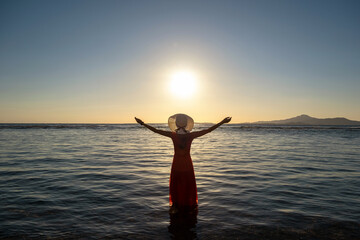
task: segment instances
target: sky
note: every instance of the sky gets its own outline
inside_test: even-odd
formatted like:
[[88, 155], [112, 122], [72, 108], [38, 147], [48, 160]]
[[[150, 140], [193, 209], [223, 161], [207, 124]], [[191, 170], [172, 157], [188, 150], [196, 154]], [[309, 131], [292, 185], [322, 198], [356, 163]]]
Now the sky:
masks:
[[[0, 4], [0, 123], [133, 123], [136, 116], [149, 123], [166, 123], [169, 116], [178, 113], [187, 113], [197, 122], [217, 122], [230, 115], [234, 123], [283, 119], [305, 114], [318, 118], [343, 117], [360, 121], [360, 1], [290, 1], [260, 1], [256, 0], [246, 1], [169, 1], [130, 1], [52, 0], [48, 1], [2, 0]], [[174, 77], [184, 72], [189, 73], [191, 83], [181, 79], [171, 87]], [[190, 84], [194, 84], [192, 92], [188, 94]]]

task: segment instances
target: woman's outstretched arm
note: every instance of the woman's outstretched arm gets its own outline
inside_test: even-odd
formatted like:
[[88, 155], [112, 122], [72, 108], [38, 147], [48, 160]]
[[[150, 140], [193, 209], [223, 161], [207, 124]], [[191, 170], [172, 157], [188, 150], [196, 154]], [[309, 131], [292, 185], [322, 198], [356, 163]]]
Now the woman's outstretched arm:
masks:
[[165, 131], [157, 129], [149, 125], [144, 123], [141, 119], [135, 117], [135, 119], [139, 124], [144, 126], [150, 130], [156, 133], [167, 137], [171, 137], [172, 132], [168, 131]]
[[225, 123], [227, 123], [231, 121], [231, 117], [227, 117], [225, 118], [220, 122], [207, 129], [199, 131], [193, 132], [190, 134], [194, 137], [192, 138], [196, 138], [204, 135], [208, 133], [209, 133], [214, 130], [220, 126]]

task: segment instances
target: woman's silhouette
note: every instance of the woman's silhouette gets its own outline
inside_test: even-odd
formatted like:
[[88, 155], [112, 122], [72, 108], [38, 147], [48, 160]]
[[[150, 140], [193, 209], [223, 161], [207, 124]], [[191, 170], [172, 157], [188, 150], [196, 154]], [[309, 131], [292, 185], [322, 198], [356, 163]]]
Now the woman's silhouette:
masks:
[[190, 149], [193, 139], [204, 135], [214, 130], [223, 124], [231, 121], [231, 117], [224, 118], [222, 121], [207, 129], [199, 131], [190, 132], [194, 124], [194, 122], [192, 118], [184, 114], [175, 114], [169, 118], [168, 123], [171, 131], [165, 131], [157, 129], [145, 123], [141, 120], [135, 117], [136, 121], [150, 130], [154, 132], [172, 139], [174, 146], [174, 156], [171, 170], [170, 181], [170, 191], [169, 200], [171, 209], [175, 211], [182, 209], [188, 209], [190, 210], [196, 208], [198, 201], [195, 177], [192, 161], [190, 154]]

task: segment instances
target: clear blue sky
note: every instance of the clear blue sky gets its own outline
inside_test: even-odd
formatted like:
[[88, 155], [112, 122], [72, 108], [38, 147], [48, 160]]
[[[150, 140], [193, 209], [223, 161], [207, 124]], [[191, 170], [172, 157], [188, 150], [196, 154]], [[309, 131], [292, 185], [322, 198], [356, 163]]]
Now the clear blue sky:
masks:
[[[168, 116], [178, 112], [188, 113], [197, 121], [215, 122], [228, 115], [233, 116], [233, 122], [282, 119], [306, 113], [317, 118], [341, 116], [360, 121], [360, 1], [170, 1], [2, 1], [0, 3], [0, 122], [133, 122], [134, 114], [148, 122], [166, 122]], [[168, 73], [189, 68], [197, 75], [197, 93], [190, 99], [178, 99], [167, 92]]]

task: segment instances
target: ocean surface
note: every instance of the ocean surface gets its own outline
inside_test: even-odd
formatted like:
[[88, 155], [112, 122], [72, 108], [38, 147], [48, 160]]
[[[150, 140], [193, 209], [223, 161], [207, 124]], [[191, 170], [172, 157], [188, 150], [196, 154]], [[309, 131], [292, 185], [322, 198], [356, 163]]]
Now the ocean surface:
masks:
[[[169, 216], [168, 189], [173, 150], [171, 139], [155, 134], [139, 125], [131, 124], [0, 124], [0, 239], [299, 239], [360, 239], [360, 127], [321, 126], [251, 126], [231, 124], [223, 126], [209, 134], [194, 140], [191, 153], [197, 182], [199, 202], [198, 214], [189, 216]], [[203, 129], [211, 125], [195, 124], [195, 130]], [[166, 130], [166, 124], [155, 124], [154, 126]]]

